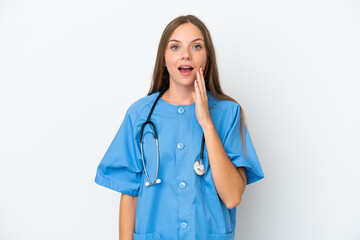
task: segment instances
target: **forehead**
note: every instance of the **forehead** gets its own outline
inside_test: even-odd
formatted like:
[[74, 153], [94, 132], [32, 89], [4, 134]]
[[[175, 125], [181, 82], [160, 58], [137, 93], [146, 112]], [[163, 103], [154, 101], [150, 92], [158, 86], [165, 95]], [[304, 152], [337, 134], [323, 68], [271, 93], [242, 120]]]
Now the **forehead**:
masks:
[[171, 36], [170, 35], [169, 41], [172, 40], [185, 41], [183, 42], [191, 41], [197, 38], [199, 38], [204, 39], [202, 34], [199, 28], [193, 24], [191, 23], [185, 23], [180, 25], [174, 30], [174, 31]]

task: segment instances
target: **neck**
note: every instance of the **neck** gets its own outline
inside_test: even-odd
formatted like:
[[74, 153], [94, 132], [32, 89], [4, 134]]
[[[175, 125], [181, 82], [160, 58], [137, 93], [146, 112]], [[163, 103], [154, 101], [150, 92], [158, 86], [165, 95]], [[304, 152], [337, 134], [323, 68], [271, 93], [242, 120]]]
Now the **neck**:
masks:
[[171, 104], [180, 105], [189, 105], [194, 103], [194, 101], [192, 95], [192, 89], [195, 87], [187, 87], [174, 85], [170, 84], [169, 89], [163, 94], [161, 98], [165, 101]]

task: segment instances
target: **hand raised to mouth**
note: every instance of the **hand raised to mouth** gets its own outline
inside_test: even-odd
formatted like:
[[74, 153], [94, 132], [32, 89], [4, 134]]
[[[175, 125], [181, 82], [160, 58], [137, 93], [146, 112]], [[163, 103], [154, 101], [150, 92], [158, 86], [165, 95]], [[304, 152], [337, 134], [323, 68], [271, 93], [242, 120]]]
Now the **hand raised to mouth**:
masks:
[[201, 66], [200, 68], [197, 72], [197, 78], [194, 82], [194, 90], [192, 91], [192, 95], [195, 102], [195, 111], [196, 115], [199, 125], [203, 128], [209, 125], [209, 124], [213, 124], [209, 111], [208, 105], [208, 101], [205, 83], [203, 73], [203, 69]]

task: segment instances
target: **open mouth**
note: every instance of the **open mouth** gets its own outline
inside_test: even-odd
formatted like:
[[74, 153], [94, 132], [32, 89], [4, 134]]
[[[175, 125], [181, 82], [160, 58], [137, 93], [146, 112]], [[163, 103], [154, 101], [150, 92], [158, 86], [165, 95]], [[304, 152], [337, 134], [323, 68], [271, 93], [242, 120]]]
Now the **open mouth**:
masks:
[[186, 74], [186, 73], [190, 73], [194, 68], [190, 66], [181, 66], [178, 68], [180, 72]]

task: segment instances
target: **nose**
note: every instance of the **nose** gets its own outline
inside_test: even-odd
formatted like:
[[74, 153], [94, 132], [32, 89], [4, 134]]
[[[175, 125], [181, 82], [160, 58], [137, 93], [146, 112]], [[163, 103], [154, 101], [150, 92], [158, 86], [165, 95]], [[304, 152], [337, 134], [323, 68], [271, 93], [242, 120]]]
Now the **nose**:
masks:
[[191, 59], [191, 55], [188, 49], [186, 48], [184, 48], [183, 52], [182, 59], [186, 59], [190, 60]]

